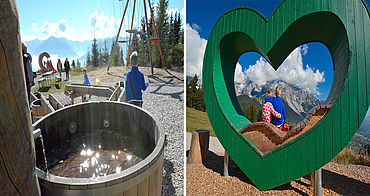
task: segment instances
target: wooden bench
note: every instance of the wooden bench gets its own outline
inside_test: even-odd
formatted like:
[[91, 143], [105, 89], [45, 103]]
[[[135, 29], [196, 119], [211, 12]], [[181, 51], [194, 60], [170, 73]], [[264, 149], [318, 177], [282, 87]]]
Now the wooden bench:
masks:
[[44, 87], [44, 84], [46, 80], [46, 78], [42, 78], [38, 80], [39, 89], [41, 84], [42, 87]]

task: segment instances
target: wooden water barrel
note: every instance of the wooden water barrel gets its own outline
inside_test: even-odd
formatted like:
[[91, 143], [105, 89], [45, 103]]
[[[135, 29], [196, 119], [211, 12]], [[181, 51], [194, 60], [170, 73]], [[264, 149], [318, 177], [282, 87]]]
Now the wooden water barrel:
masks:
[[0, 189], [0, 195], [40, 195], [40, 190], [35, 171], [35, 153], [32, 133], [30, 112], [26, 94], [25, 77], [21, 52], [21, 43], [18, 16], [17, 8], [15, 0], [5, 0], [0, 2], [0, 80], [1, 84], [0, 97]]
[[[161, 195], [162, 187], [164, 155], [164, 133], [153, 118], [144, 109], [125, 103], [105, 101], [103, 102], [86, 102], [65, 107], [47, 115], [34, 124], [35, 129], [40, 129], [42, 134], [43, 142], [36, 136], [37, 131], [35, 131], [35, 136], [37, 163], [37, 173], [40, 183], [42, 194], [49, 195]], [[57, 163], [61, 161], [67, 162], [71, 159], [64, 160], [64, 156], [74, 158], [68, 151], [75, 152], [76, 146], [83, 144], [90, 146], [99, 144], [102, 150], [119, 150], [125, 148], [143, 160], [119, 172], [94, 178], [88, 177], [77, 177], [65, 176], [51, 172], [56, 165], [49, 162]], [[49, 173], [45, 172], [45, 158], [46, 155]], [[42, 145], [44, 146], [45, 152], [45, 156], [43, 154]], [[68, 166], [62, 171], [69, 171]], [[119, 138], [129, 138], [122, 140]]]

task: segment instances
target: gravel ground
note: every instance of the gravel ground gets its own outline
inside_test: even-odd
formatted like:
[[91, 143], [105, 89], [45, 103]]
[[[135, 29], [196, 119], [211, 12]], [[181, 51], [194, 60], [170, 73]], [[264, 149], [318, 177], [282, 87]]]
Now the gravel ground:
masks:
[[152, 84], [143, 96], [143, 108], [150, 112], [158, 120], [166, 134], [167, 140], [167, 144], [165, 148], [164, 172], [163, 189], [162, 191], [163, 195], [184, 195], [184, 110], [183, 106], [184, 100], [184, 91], [183, 84]]
[[[187, 166], [186, 169], [186, 191], [187, 195], [313, 195], [313, 189], [310, 185], [309, 176], [302, 177], [294, 181], [274, 188], [267, 191], [259, 191], [248, 178], [243, 173], [235, 163], [231, 161], [229, 172], [230, 176], [225, 177], [221, 175], [223, 168], [223, 156], [219, 153], [216, 154], [210, 151], [207, 161], [203, 165]], [[364, 166], [345, 164], [340, 164], [330, 162], [322, 168], [323, 195], [369, 195], [370, 191], [370, 167]]]
[[[156, 68], [154, 76], [149, 76], [150, 85], [147, 90], [143, 94], [143, 108], [152, 114], [165, 132], [167, 140], [167, 145], [165, 145], [163, 182], [162, 189], [162, 195], [184, 195], [184, 119], [184, 89], [183, 82], [168, 75], [162, 70]], [[117, 80], [124, 81], [124, 78], [118, 75], [125, 75], [128, 69], [115, 67], [111, 69], [112, 75], [107, 75], [104, 70], [98, 70], [88, 73], [90, 82], [94, 83], [96, 78], [100, 79], [102, 85], [113, 86]], [[70, 101], [68, 96], [61, 92], [52, 94], [63, 104], [69, 105]], [[69, 81], [71, 83], [82, 83], [83, 79], [82, 76], [72, 76]], [[107, 98], [92, 96], [87, 100], [94, 101], [104, 100]], [[139, 68], [145, 75], [149, 75], [149, 68]], [[182, 73], [178, 72], [172, 71], [178, 78], [183, 78]], [[81, 102], [81, 98], [75, 98], [75, 103]]]

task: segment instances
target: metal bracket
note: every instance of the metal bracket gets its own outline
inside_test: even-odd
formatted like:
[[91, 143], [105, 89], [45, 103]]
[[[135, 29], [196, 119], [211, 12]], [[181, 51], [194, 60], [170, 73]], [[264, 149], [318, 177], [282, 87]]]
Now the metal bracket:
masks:
[[314, 186], [314, 196], [321, 196], [322, 194], [322, 170], [321, 168], [315, 171], [310, 174], [311, 184], [311, 186]]
[[230, 157], [226, 151], [225, 150], [224, 157], [224, 168], [223, 172], [224, 176], [229, 176], [228, 167], [229, 169], [229, 161]]

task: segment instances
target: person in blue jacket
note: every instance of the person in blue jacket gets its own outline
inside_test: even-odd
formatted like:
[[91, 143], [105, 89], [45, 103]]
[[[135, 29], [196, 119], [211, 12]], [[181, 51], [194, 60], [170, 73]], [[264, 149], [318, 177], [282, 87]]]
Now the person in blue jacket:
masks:
[[87, 73], [86, 69], [83, 69], [84, 79], [84, 80], [83, 84], [86, 85], [90, 85], [90, 84], [86, 71]]
[[[273, 124], [277, 127], [285, 131], [286, 131], [287, 125], [289, 130], [290, 126], [287, 124], [286, 123], [286, 113], [284, 104], [281, 98], [281, 87], [279, 86], [276, 87], [275, 97], [266, 97], [265, 100], [272, 103], [273, 107], [274, 107], [275, 111], [281, 114], [281, 118], [276, 118], [276, 117], [272, 115], [272, 124]], [[286, 125], [285, 127], [284, 124], [286, 124]]]
[[126, 99], [129, 103], [137, 106], [142, 107], [143, 102], [142, 99], [142, 91], [146, 91], [148, 84], [145, 82], [144, 75], [137, 67], [138, 63], [138, 56], [136, 51], [135, 51], [131, 54], [130, 59], [130, 61], [132, 68], [128, 71], [126, 75], [125, 86]]

